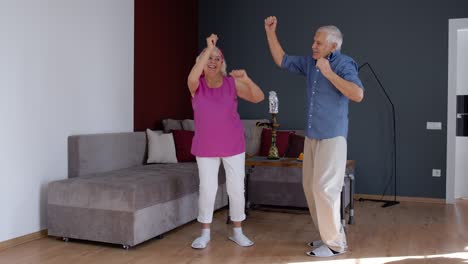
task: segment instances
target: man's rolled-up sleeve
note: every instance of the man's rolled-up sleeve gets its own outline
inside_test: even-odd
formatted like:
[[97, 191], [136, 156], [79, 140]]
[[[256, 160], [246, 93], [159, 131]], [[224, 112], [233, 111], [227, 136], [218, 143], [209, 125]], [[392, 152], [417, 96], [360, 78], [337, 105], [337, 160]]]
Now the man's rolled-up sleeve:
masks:
[[355, 61], [351, 60], [347, 62], [346, 62], [340, 71], [339, 74], [340, 77], [348, 81], [352, 82], [364, 90], [364, 87], [358, 75], [358, 67]]
[[306, 76], [307, 72], [307, 57], [305, 56], [292, 56], [285, 54], [282, 61], [281, 67], [286, 70], [290, 72], [300, 74]]

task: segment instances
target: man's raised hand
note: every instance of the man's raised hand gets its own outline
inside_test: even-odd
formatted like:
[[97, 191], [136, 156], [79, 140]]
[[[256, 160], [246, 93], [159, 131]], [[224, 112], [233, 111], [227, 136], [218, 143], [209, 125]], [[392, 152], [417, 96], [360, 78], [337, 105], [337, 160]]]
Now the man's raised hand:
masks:
[[267, 33], [270, 32], [275, 32], [276, 30], [277, 22], [277, 18], [274, 16], [270, 16], [265, 19], [265, 29]]

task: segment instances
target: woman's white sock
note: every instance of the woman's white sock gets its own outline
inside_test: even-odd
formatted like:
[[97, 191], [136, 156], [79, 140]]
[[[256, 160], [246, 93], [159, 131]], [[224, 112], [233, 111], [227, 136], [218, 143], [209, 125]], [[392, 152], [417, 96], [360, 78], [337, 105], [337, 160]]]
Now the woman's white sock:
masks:
[[251, 245], [255, 244], [243, 234], [242, 229], [241, 227], [234, 227], [233, 230], [233, 236], [228, 238], [233, 241], [239, 245], [243, 247], [253, 246]]
[[199, 249], [205, 249], [210, 240], [210, 229], [202, 229], [201, 236], [195, 239], [192, 244], [192, 248]]

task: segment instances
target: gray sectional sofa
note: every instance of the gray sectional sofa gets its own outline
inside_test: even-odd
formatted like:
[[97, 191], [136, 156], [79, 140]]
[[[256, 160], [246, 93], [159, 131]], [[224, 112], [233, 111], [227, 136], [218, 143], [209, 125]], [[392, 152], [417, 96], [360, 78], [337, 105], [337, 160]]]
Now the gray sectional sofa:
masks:
[[[68, 140], [69, 156], [69, 179], [52, 182], [48, 187], [48, 234], [54, 236], [120, 244], [127, 248], [138, 244], [191, 221], [197, 218], [198, 184], [198, 170], [195, 162], [181, 163], [144, 165], [146, 144], [146, 137], [144, 132], [120, 133], [70, 136]], [[218, 209], [227, 205], [227, 197], [225, 185], [224, 170], [220, 170], [218, 191], [214, 208]]]
[[[51, 182], [48, 186], [47, 216], [48, 234], [66, 239], [70, 238], [119, 244], [126, 248], [136, 245], [196, 219], [198, 211], [198, 170], [195, 162], [164, 164], [145, 164], [147, 152], [147, 140], [144, 132], [131, 132], [88, 135], [77, 135], [68, 137], [68, 179]], [[261, 129], [255, 126], [255, 122], [267, 120], [243, 120], [245, 129], [247, 153], [258, 152]], [[222, 208], [227, 205], [228, 199], [225, 184], [224, 168], [219, 171], [219, 186], [214, 209]]]

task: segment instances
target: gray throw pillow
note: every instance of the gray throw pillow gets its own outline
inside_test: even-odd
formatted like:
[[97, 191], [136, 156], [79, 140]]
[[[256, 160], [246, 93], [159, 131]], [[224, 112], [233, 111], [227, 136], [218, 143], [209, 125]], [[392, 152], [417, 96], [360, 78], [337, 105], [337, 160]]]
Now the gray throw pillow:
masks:
[[186, 119], [182, 121], [182, 124], [183, 130], [194, 131], [194, 120], [188, 119]]
[[175, 146], [173, 135], [172, 133], [162, 133], [162, 131], [153, 131], [149, 129], [146, 130], [148, 142], [148, 156], [147, 163], [177, 163], [177, 160]]
[[182, 130], [182, 124], [181, 120], [168, 119], [164, 119], [163, 121], [162, 119], [163, 129], [165, 133], [169, 133], [172, 130]]

